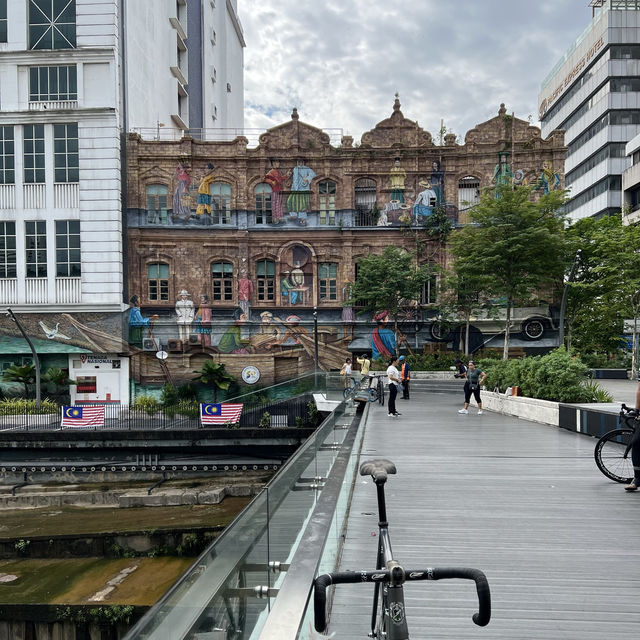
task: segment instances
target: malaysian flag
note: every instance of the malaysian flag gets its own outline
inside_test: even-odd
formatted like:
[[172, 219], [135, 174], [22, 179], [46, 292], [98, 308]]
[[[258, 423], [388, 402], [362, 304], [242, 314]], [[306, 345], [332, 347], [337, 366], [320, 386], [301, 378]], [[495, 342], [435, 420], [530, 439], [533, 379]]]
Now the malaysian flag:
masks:
[[200, 404], [201, 424], [216, 424], [235, 423], [239, 422], [243, 404], [224, 403], [222, 404]]
[[103, 404], [98, 406], [63, 406], [61, 412], [61, 427], [103, 427], [105, 422], [105, 408]]

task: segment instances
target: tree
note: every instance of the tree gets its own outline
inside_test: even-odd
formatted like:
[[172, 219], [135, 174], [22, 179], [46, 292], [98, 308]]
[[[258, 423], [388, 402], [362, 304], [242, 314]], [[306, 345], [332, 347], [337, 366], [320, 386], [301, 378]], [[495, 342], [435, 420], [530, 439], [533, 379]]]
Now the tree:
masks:
[[25, 398], [29, 398], [29, 385], [34, 384], [36, 376], [36, 370], [34, 364], [18, 365], [14, 363], [3, 372], [3, 380], [7, 382], [15, 382], [24, 385], [25, 394]]
[[206, 385], [211, 385], [213, 390], [213, 396], [214, 402], [217, 402], [217, 393], [218, 389], [227, 390], [231, 383], [235, 381], [234, 377], [226, 371], [224, 364], [214, 362], [209, 360], [204, 362], [202, 368], [198, 371], [193, 371], [198, 375], [192, 378]]
[[481, 293], [486, 289], [483, 275], [478, 274], [471, 262], [461, 260], [454, 263], [441, 282], [439, 301], [439, 307], [442, 321], [446, 324], [457, 324], [462, 320], [464, 324], [464, 341], [461, 333], [459, 349], [469, 356], [469, 341], [471, 316], [485, 306]]
[[635, 320], [636, 328], [634, 332], [632, 368], [637, 370], [636, 353], [637, 334], [639, 329], [640, 303], [640, 225], [623, 225], [620, 214], [599, 219], [589, 218], [579, 220], [568, 231], [573, 247], [581, 250], [576, 280], [569, 291], [567, 307], [572, 344], [581, 352], [613, 352], [619, 348], [624, 319], [631, 318]]
[[77, 382], [69, 378], [66, 372], [60, 368], [56, 367], [50, 367], [45, 373], [42, 378], [43, 382], [53, 385], [54, 389], [53, 394], [57, 397], [61, 395], [62, 391], [68, 389], [69, 385], [77, 385]]
[[474, 274], [483, 282], [484, 295], [504, 298], [506, 305], [503, 358], [508, 358], [512, 306], [527, 303], [540, 290], [557, 285], [561, 280], [567, 257], [567, 243], [564, 231], [564, 215], [560, 211], [566, 195], [564, 191], [552, 191], [534, 201], [531, 187], [500, 184], [493, 189], [486, 190], [482, 195], [479, 203], [470, 210], [470, 218], [473, 223], [453, 235], [451, 241], [451, 251], [458, 270]]
[[414, 254], [393, 246], [387, 246], [381, 255], [371, 254], [362, 259], [358, 264], [358, 277], [352, 288], [352, 301], [363, 307], [363, 311], [375, 312], [386, 310], [394, 322], [394, 330], [397, 335], [398, 314], [419, 299], [422, 288], [433, 270], [429, 265], [418, 266]]

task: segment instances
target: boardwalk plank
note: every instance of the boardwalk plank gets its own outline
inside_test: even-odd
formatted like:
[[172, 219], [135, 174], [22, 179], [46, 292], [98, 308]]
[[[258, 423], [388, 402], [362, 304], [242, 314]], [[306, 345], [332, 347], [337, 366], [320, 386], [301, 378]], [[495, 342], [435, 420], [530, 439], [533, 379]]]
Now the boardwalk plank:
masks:
[[[470, 620], [476, 608], [473, 584], [453, 581], [409, 585], [406, 589], [406, 605], [412, 638], [523, 640], [627, 640], [640, 634], [640, 494], [629, 494], [600, 474], [593, 460], [594, 438], [485, 411], [482, 416], [456, 414], [462, 399], [455, 393], [415, 392], [409, 402], [398, 402], [401, 419], [388, 418], [386, 408], [374, 407], [367, 423], [361, 458], [387, 457], [397, 464], [398, 472], [387, 484], [387, 507], [395, 557], [408, 569], [435, 566], [474, 566], [485, 571], [492, 587], [493, 617], [489, 627], [479, 629]], [[357, 478], [340, 569], [374, 569], [377, 540], [376, 492], [370, 479]], [[370, 614], [371, 586], [344, 585], [337, 589], [329, 628], [341, 640], [366, 637]]]

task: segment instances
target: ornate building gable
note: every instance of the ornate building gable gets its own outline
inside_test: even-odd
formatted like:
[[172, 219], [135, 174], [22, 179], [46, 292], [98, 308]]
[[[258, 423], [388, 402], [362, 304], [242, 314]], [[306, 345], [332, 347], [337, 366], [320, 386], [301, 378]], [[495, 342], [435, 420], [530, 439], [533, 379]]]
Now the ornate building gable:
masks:
[[504, 104], [501, 103], [497, 116], [477, 125], [466, 133], [464, 147], [492, 146], [505, 148], [513, 142], [519, 150], [538, 149], [564, 148], [564, 131], [555, 130], [547, 139], [542, 139], [540, 128], [532, 125], [526, 120], [515, 118], [512, 114], [508, 114]]
[[405, 118], [401, 111], [398, 95], [396, 94], [392, 116], [378, 123], [374, 129], [361, 135], [361, 147], [383, 148], [403, 147], [433, 147], [433, 142], [431, 134], [420, 127], [417, 122]]
[[320, 129], [300, 121], [296, 108], [293, 108], [290, 121], [272, 128], [259, 137], [259, 146], [257, 151], [268, 156], [285, 152], [297, 154], [303, 154], [316, 153], [321, 150], [326, 152], [330, 146], [330, 140], [329, 135]]

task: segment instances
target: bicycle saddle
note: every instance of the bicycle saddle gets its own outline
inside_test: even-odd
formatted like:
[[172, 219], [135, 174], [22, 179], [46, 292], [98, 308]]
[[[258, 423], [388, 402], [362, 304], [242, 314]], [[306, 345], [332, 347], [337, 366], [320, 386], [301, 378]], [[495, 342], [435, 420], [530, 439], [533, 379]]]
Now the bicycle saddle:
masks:
[[371, 475], [375, 483], [378, 484], [386, 482], [388, 474], [396, 474], [396, 467], [394, 463], [386, 459], [374, 459], [363, 462], [360, 467], [360, 475], [366, 476], [367, 475]]

